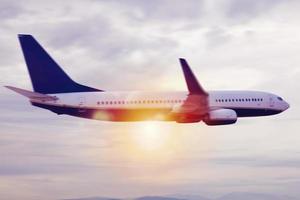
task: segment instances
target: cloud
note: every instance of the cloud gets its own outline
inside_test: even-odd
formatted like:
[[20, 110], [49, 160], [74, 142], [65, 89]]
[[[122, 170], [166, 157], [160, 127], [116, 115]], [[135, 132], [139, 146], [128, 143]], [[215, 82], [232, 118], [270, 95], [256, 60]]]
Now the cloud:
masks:
[[252, 157], [227, 157], [212, 159], [212, 162], [216, 162], [217, 164], [230, 165], [237, 165], [249, 167], [259, 167], [257, 168], [264, 167], [268, 167], [272, 168], [276, 167], [281, 168], [299, 168], [300, 166], [300, 161], [296, 156], [292, 158], [284, 158], [286, 159], [280, 158], [274, 158], [254, 156]]
[[113, 5], [118, 7], [119, 6], [125, 7], [132, 12], [131, 16], [133, 20], [150, 21], [159, 21], [159, 22], [163, 21], [165, 22], [174, 21], [178, 22], [178, 20], [184, 20], [184, 21], [198, 18], [203, 15], [203, 11], [204, 3], [202, 0], [187, 0], [186, 4], [182, 4], [180, 0], [170, 1], [172, 0], [163, 1], [155, 0], [150, 2], [146, 0], [138, 1], [140, 0], [130, 0], [125, 2], [116, 0], [118, 1], [113, 1]]
[[1, 1], [0, 10], [0, 16], [3, 21], [15, 18], [20, 15], [23, 11], [23, 9], [21, 5], [15, 2], [7, 1], [8, 0], [3, 0]]
[[6, 191], [18, 190], [22, 198], [26, 197], [40, 199], [46, 196], [50, 199], [74, 196], [108, 195], [129, 196], [152, 194], [170, 193], [176, 190], [191, 194], [202, 192], [210, 196], [236, 191], [268, 191], [299, 196], [299, 158], [295, 152], [299, 152], [299, 137], [297, 133], [299, 110], [296, 105], [300, 102], [299, 95], [295, 94], [299, 87], [299, 38], [299, 3], [295, 1], [266, 0], [258, 1], [152, 1], [57, 1], [45, 2], [31, 0], [18, 2], [2, 1], [0, 7], [1, 25], [0, 36], [1, 46], [0, 75], [0, 85], [11, 85], [31, 89], [30, 82], [16, 35], [20, 33], [29, 33], [34, 35], [37, 39], [70, 76], [81, 83], [109, 90], [186, 90], [177, 57], [186, 57], [206, 89], [250, 89], [272, 91], [281, 95], [293, 105], [290, 111], [274, 117], [257, 119], [241, 119], [235, 126], [209, 128], [199, 124], [180, 125], [171, 123], [160, 125], [164, 133], [172, 132], [168, 148], [159, 154], [144, 153], [135, 142], [134, 138], [140, 134], [139, 124], [120, 124], [92, 121], [65, 116], [58, 116], [51, 112], [30, 106], [25, 99], [4, 88], [0, 88], [0, 164], [0, 194], [5, 194], [8, 199], [21, 199], [17, 195]]
[[273, 8], [277, 6], [281, 3], [286, 3], [286, 1], [280, 0], [268, 0], [254, 1], [256, 2], [249, 0], [232, 0], [228, 2], [227, 1], [226, 11], [226, 15], [230, 18], [241, 20], [247, 20], [252, 19], [256, 17], [260, 14], [265, 13], [269, 11]]

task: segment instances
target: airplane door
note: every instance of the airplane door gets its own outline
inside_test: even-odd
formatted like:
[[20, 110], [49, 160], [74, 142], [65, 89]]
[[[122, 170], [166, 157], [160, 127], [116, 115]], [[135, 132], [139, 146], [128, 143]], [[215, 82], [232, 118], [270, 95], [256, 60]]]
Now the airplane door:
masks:
[[271, 108], [273, 108], [275, 103], [274, 97], [270, 96], [269, 97], [269, 104]]
[[79, 97], [79, 106], [78, 110], [81, 114], [82, 113], [86, 111], [86, 109], [84, 109], [84, 106], [86, 102], [85, 103], [85, 98], [83, 97]]

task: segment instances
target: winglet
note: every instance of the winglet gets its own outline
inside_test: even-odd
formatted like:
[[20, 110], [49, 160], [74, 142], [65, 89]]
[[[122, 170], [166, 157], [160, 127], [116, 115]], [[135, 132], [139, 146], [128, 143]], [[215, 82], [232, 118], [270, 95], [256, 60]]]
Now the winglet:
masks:
[[204, 95], [207, 96], [208, 94], [202, 87], [199, 83], [197, 79], [190, 68], [187, 62], [184, 58], [179, 58], [180, 63], [183, 71], [187, 86], [190, 94], [200, 95]]

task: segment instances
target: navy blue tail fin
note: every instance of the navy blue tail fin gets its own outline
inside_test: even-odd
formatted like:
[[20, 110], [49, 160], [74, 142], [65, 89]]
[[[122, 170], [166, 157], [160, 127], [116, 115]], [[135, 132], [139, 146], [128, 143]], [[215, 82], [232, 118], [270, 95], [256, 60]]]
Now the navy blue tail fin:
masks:
[[82, 92], [103, 91], [97, 89], [82, 85], [77, 83], [70, 78], [60, 67], [50, 56], [36, 40], [30, 35], [19, 34], [18, 36], [26, 63], [29, 72], [33, 87], [34, 91], [45, 94], [63, 93], [78, 92]]

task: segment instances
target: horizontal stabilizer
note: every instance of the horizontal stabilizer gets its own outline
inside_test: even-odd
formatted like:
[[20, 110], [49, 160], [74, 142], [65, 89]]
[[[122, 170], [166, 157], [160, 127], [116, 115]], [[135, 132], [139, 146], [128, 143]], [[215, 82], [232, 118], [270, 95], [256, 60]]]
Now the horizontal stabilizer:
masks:
[[208, 95], [207, 93], [202, 87], [199, 83], [196, 77], [193, 73], [186, 60], [182, 58], [180, 58], [180, 64], [181, 64], [184, 75], [188, 89], [190, 94], [197, 95], [202, 95], [206, 96]]
[[47, 101], [51, 101], [58, 100], [58, 98], [54, 96], [47, 95], [39, 93], [26, 90], [10, 86], [4, 86], [7, 88], [26, 97], [27, 97], [32, 100], [38, 100]]

